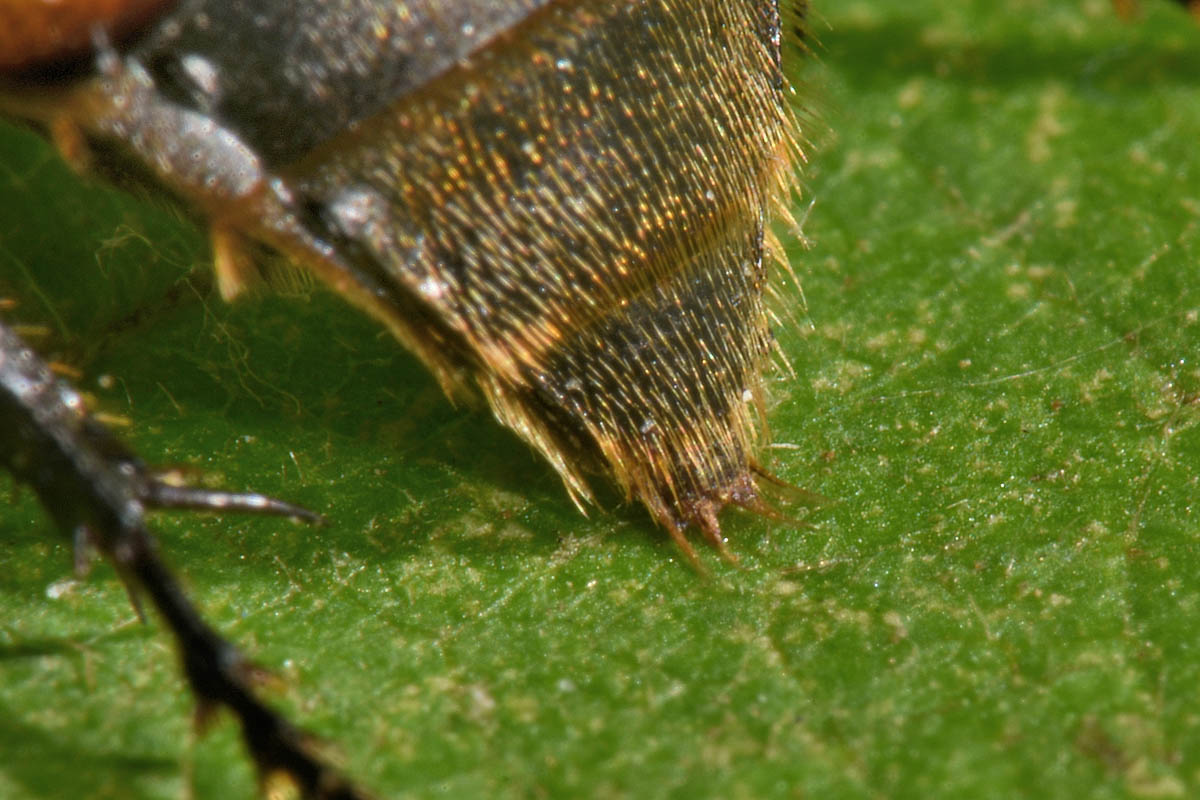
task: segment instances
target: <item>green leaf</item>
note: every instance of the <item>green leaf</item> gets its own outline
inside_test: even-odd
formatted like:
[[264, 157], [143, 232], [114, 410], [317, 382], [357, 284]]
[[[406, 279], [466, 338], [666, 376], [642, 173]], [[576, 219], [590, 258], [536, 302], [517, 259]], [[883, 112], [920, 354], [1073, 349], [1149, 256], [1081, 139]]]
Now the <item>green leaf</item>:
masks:
[[[1122, 25], [1104, 2], [894, 3], [828, 3], [814, 20], [816, 58], [793, 66], [811, 145], [801, 208], [812, 249], [790, 248], [808, 302], [780, 337], [795, 373], [772, 380], [773, 467], [785, 478], [834, 500], [806, 528], [730, 515], [725, 524], [741, 568], [702, 552], [713, 575], [698, 576], [640, 510], [615, 504], [581, 517], [550, 470], [479, 409], [453, 409], [418, 365], [372, 324], [322, 292], [268, 296], [226, 307], [212, 294], [202, 234], [168, 210], [76, 179], [33, 135], [6, 127], [0, 134], [0, 294], [20, 301], [8, 318], [45, 327], [41, 351], [77, 367], [99, 410], [130, 420], [120, 433], [151, 462], [193, 465], [211, 481], [303, 502], [333, 520], [325, 529], [240, 517], [154, 516], [163, 547], [212, 621], [288, 684], [278, 701], [341, 755], [347, 771], [383, 797], [929, 797], [1192, 797], [1200, 786], [1200, 661], [1195, 630], [1200, 614], [1200, 83], [1200, 32], [1173, 5], [1147, 3], [1145, 20]], [[255, 782], [228, 720], [198, 739], [170, 644], [157, 621], [140, 625], [108, 566], [76, 580], [65, 540], [26, 492], [0, 510], [0, 793], [4, 798], [251, 798]]]

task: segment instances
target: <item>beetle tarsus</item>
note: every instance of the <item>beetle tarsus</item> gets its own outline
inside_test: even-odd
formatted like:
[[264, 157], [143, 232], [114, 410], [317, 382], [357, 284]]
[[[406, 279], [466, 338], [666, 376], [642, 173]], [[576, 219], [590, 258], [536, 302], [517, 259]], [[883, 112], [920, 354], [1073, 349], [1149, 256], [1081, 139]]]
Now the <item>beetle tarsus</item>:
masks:
[[150, 481], [145, 488], [146, 493], [142, 499], [147, 507], [162, 509], [202, 510], [217, 511], [233, 511], [286, 517], [310, 523], [327, 523], [326, 518], [305, 508], [261, 494], [249, 492], [237, 493], [191, 486], [178, 486], [158, 481]]

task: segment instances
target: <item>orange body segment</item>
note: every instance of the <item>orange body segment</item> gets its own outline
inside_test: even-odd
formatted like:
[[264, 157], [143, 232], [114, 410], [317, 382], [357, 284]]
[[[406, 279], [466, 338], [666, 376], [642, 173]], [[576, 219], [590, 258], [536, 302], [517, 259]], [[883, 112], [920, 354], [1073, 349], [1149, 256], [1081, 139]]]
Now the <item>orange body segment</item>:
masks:
[[175, 0], [0, 0], [0, 73], [23, 71], [86, 55], [92, 51], [92, 37], [96, 31], [102, 31], [111, 38], [118, 39], [131, 34], [173, 6]]

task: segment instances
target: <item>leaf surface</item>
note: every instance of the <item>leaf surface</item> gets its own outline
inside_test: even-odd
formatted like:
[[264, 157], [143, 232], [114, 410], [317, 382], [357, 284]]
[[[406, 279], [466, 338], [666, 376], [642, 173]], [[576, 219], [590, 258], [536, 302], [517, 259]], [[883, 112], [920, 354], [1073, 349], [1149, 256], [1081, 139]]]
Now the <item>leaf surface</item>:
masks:
[[[1165, 3], [1131, 27], [1113, 18], [1106, 2], [936, 3], [830, 3], [814, 21], [818, 59], [794, 68], [812, 142], [801, 207], [812, 249], [790, 248], [807, 300], [779, 336], [796, 375], [772, 380], [773, 468], [783, 477], [832, 499], [808, 529], [733, 515], [725, 525], [741, 569], [706, 554], [712, 576], [698, 577], [640, 510], [618, 505], [579, 516], [551, 471], [478, 409], [453, 409], [419, 367], [372, 324], [323, 293], [285, 293], [224, 307], [211, 290], [202, 235], [167, 209], [76, 180], [34, 136], [6, 127], [0, 139], [0, 294], [21, 302], [9, 317], [48, 328], [40, 349], [79, 368], [98, 409], [130, 420], [122, 435], [151, 462], [190, 465], [219, 485], [268, 492], [319, 510], [334, 523], [317, 530], [274, 520], [156, 515], [162, 546], [214, 623], [287, 682], [278, 701], [330, 742], [350, 772], [384, 797], [666, 797], [1191, 796], [1200, 776], [1196, 621], [1200, 613], [1200, 165], [1200, 31]], [[254, 782], [228, 722], [196, 741], [172, 651], [158, 624], [140, 625], [107, 566], [76, 580], [67, 545], [26, 492], [0, 510], [0, 796], [118, 798], [253, 797]]]

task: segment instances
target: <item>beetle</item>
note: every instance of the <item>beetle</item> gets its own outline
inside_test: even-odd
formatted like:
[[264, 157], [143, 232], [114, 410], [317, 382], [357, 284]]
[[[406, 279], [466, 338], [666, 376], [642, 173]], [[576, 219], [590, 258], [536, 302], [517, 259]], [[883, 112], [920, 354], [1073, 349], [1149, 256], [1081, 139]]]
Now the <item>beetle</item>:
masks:
[[[229, 299], [252, 281], [251, 245], [266, 246], [291, 258], [386, 327], [429, 368], [448, 395], [474, 394], [554, 466], [577, 503], [592, 499], [585, 473], [605, 472], [629, 498], [641, 501], [694, 561], [683, 529], [694, 524], [715, 547], [725, 549], [716, 515], [729, 503], [763, 510], [754, 445], [762, 404], [761, 369], [771, 346], [763, 299], [773, 242], [767, 218], [790, 192], [795, 147], [781, 64], [780, 9], [772, 3], [529, 3], [444, 5], [419, 14], [392, 3], [355, 4], [352, 11], [309, 5], [227, 2], [189, 3], [161, 17], [122, 54], [109, 41], [96, 42], [95, 75], [52, 88], [12, 89], [4, 106], [45, 126], [66, 155], [82, 163], [97, 148], [111, 149], [200, 212], [210, 227], [218, 284]], [[36, 51], [14, 69], [45, 75]]]
[[[128, 184], [155, 185], [195, 212], [208, 226], [219, 293], [231, 300], [256, 281], [259, 251], [270, 250], [292, 260], [385, 327], [426, 365], [448, 396], [482, 396], [497, 418], [551, 463], [580, 507], [594, 499], [587, 475], [598, 472], [645, 506], [694, 564], [689, 526], [730, 559], [717, 515], [730, 504], [770, 514], [760, 486], [773, 480], [755, 459], [763, 413], [762, 370], [772, 348], [765, 301], [769, 262], [780, 252], [768, 221], [788, 204], [798, 150], [781, 59], [786, 10], [770, 0], [682, 0], [464, 2], [415, 6], [370, 0], [341, 4], [191, 0], [179, 3], [62, 4], [0, 7], [0, 111], [39, 126], [72, 164]], [[285, 772], [310, 796], [348, 796], [353, 791], [310, 755], [284, 722], [257, 704], [243, 710], [248, 684], [233, 671], [213, 668], [233, 651], [175, 618], [192, 616], [151, 554], [139, 509], [168, 503], [166, 489], [123, 450], [109, 455], [111, 437], [74, 410], [41, 366], [17, 369], [34, 357], [5, 331], [10, 398], [20, 420], [8, 467], [34, 487], [66, 528], [77, 529], [125, 573], [134, 591], [149, 594], [177, 634], [190, 683], [202, 702], [228, 705], [240, 715], [251, 752], [263, 773]], [[55, 485], [99, 486], [110, 473], [118, 492], [67, 492]], [[188, 496], [204, 507], [223, 507], [198, 489]], [[59, 442], [65, 457], [49, 459], [47, 441]], [[246, 505], [245, 496], [220, 494], [221, 502]], [[48, 434], [34, 423], [62, 419]]]

